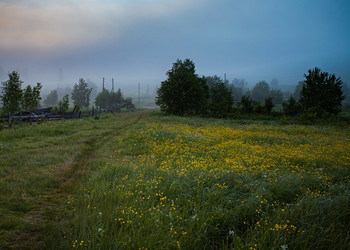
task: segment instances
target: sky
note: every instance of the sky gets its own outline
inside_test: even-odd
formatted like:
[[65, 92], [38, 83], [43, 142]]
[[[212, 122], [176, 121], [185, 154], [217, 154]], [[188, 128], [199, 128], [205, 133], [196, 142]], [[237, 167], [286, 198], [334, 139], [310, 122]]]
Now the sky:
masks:
[[350, 1], [344, 0], [160, 0], [0, 0], [0, 82], [8, 79], [7, 73], [17, 70], [26, 85], [41, 82], [46, 92], [57, 87], [73, 86], [81, 77], [100, 86], [104, 76], [106, 85], [111, 84], [112, 77], [117, 87], [137, 90], [138, 83], [153, 87], [160, 86], [161, 82], [167, 79], [166, 73], [177, 59], [190, 59], [196, 64], [196, 73], [201, 76], [211, 76], [215, 75], [232, 80], [236, 78], [244, 79], [252, 86], [262, 80], [269, 82], [275, 78], [280, 86], [287, 85], [295, 85], [302, 80], [309, 69], [316, 67], [333, 74], [350, 84]]

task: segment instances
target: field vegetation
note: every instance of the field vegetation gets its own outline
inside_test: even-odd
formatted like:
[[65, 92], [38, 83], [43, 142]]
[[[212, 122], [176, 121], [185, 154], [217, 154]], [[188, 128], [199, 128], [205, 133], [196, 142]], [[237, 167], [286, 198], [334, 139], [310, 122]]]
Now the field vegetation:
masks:
[[350, 242], [350, 190], [349, 186], [350, 166], [350, 137], [348, 125], [337, 126], [328, 124], [318, 125], [283, 124], [278, 121], [237, 120], [190, 117], [166, 116], [159, 113], [142, 111], [129, 114], [104, 114], [100, 119], [86, 118], [76, 120], [44, 123], [33, 126], [0, 131], [1, 196], [0, 215], [0, 248], [48, 248], [126, 249], [225, 249], [230, 248], [245, 249], [348, 249]]

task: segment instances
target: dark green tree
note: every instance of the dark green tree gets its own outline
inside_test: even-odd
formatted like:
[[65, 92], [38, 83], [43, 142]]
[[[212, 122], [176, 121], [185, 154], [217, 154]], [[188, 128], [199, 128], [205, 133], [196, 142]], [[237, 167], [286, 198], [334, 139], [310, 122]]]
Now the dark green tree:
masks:
[[52, 90], [49, 95], [48, 95], [44, 101], [44, 105], [48, 107], [50, 106], [54, 106], [56, 105], [58, 101], [58, 97], [57, 90]]
[[265, 81], [259, 81], [254, 87], [251, 92], [251, 98], [255, 101], [262, 103], [264, 103], [265, 99], [269, 97], [270, 93], [270, 89], [269, 84]]
[[30, 111], [32, 95], [32, 89], [30, 85], [28, 85], [27, 88], [24, 89], [22, 95], [21, 103], [22, 109], [24, 109], [26, 111]]
[[156, 104], [160, 106], [161, 110], [169, 114], [183, 115], [202, 114], [206, 112], [209, 93], [209, 90], [204, 77], [200, 78], [195, 72], [195, 65], [192, 60], [187, 59], [183, 61], [178, 59], [175, 63], [173, 63], [172, 69], [167, 72], [168, 79], [162, 82], [160, 87], [157, 91]]
[[40, 100], [41, 100], [40, 94], [42, 86], [41, 83], [36, 83], [38, 84], [34, 87], [32, 88], [29, 84], [27, 87], [23, 92], [23, 95], [21, 101], [22, 108], [27, 112], [36, 110], [40, 104]]
[[3, 106], [2, 110], [4, 114], [8, 114], [9, 113], [14, 114], [20, 111], [21, 107], [20, 108], [22, 96], [23, 95], [22, 86], [23, 81], [20, 80], [20, 76], [18, 72], [14, 71], [8, 74], [9, 80], [2, 82], [2, 96], [1, 94], [2, 106]]
[[109, 106], [113, 108], [117, 107], [117, 106], [121, 105], [124, 100], [123, 95], [120, 89], [120, 88], [116, 91], [118, 92], [110, 92], [109, 101]]
[[110, 101], [110, 94], [108, 90], [104, 89], [102, 92], [98, 93], [98, 94], [95, 99], [95, 105], [100, 108], [103, 109], [104, 109], [108, 108]]
[[282, 103], [283, 111], [284, 114], [290, 116], [295, 116], [301, 112], [301, 106], [299, 102], [291, 95], [289, 99], [285, 102]]
[[333, 74], [329, 74], [326, 72], [322, 72], [319, 68], [315, 67], [314, 69], [308, 71], [308, 75], [304, 75], [306, 79], [304, 84], [300, 93], [300, 99], [299, 101], [304, 111], [310, 110], [311, 109], [316, 112], [319, 116], [325, 113], [336, 115], [341, 112], [342, 102], [344, 98], [342, 90], [342, 80], [338, 78]]
[[67, 112], [69, 108], [69, 96], [67, 93], [58, 104], [58, 108], [60, 112]]
[[233, 97], [232, 90], [228, 84], [223, 82], [219, 77], [215, 76], [213, 77], [206, 77], [209, 88], [209, 111], [212, 116], [219, 117], [224, 117], [228, 115], [228, 114], [232, 112], [233, 102], [234, 102]]
[[283, 94], [280, 89], [272, 89], [270, 92], [269, 98], [270, 96], [272, 99], [273, 104], [282, 104], [283, 100]]
[[241, 100], [239, 104], [241, 108], [241, 111], [244, 113], [252, 113], [254, 109], [254, 101], [248, 96], [245, 95], [241, 97]]
[[272, 97], [269, 97], [265, 99], [265, 102], [264, 107], [265, 111], [267, 114], [271, 114], [272, 109], [274, 106]]
[[80, 79], [79, 80], [79, 84], [75, 84], [74, 87], [74, 88], [71, 94], [71, 97], [75, 106], [77, 106], [80, 108], [84, 108], [84, 107], [88, 108], [90, 104], [90, 95], [92, 91], [92, 88], [88, 88], [88, 85], [86, 81], [82, 78]]
[[111, 92], [105, 89], [97, 95], [95, 99], [95, 102], [96, 106], [104, 109], [109, 108], [113, 109], [122, 104], [124, 100], [123, 95], [120, 89], [119, 88], [117, 92]]
[[130, 98], [124, 98], [123, 94], [119, 88], [117, 91], [118, 92], [111, 92], [105, 89], [97, 95], [95, 99], [95, 103], [97, 107], [104, 109], [106, 109], [108, 108], [113, 110], [121, 106], [122, 104], [127, 103], [128, 103], [132, 105], [132, 99]]

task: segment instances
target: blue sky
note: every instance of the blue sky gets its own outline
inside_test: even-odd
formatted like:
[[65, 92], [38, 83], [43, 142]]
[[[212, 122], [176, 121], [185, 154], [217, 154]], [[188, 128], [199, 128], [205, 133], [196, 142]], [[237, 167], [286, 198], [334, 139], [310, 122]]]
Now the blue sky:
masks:
[[[77, 83], [79, 78], [89, 79], [99, 84], [105, 76], [107, 80], [113, 78], [122, 88], [127, 85], [136, 88], [137, 83], [159, 85], [161, 81], [166, 79], [166, 72], [176, 60], [188, 58], [194, 61], [199, 75], [218, 75], [222, 77], [226, 74], [228, 79], [243, 78], [252, 85], [261, 80], [271, 81], [275, 77], [281, 85], [292, 85], [303, 79], [303, 74], [315, 66], [342, 78], [344, 82], [350, 83], [350, 2], [341, 0], [216, 0], [71, 0], [51, 0], [47, 1], [31, 0], [1, 0], [0, 7], [0, 80], [6, 80], [8, 71], [18, 70], [27, 84], [33, 84], [40, 81], [47, 89]], [[58, 77], [61, 70], [63, 77]]]

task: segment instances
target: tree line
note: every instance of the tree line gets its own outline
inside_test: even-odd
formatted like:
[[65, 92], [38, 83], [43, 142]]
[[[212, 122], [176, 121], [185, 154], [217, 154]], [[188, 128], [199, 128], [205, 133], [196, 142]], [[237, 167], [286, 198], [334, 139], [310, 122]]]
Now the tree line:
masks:
[[235, 79], [236, 85], [222, 80], [219, 76], [200, 77], [196, 74], [194, 62], [187, 58], [183, 61], [178, 59], [167, 73], [167, 80], [163, 81], [157, 91], [156, 103], [161, 110], [169, 114], [182, 115], [203, 115], [217, 117], [227, 117], [237, 112], [244, 113], [262, 113], [271, 114], [273, 107], [277, 104], [282, 104], [283, 114], [293, 116], [310, 113], [320, 117], [338, 115], [341, 111], [343, 99], [344, 101], [343, 88], [343, 82], [333, 74], [323, 72], [318, 68], [310, 69], [307, 74], [304, 74], [306, 80], [299, 82], [293, 95], [291, 95], [287, 101], [283, 101], [283, 93], [277, 89], [271, 89], [268, 83], [264, 81], [260, 81], [254, 86], [252, 90], [247, 90], [243, 95], [243, 88], [238, 88], [237, 85], [245, 86], [244, 82]]
[[[42, 83], [37, 83], [35, 87], [28, 86], [24, 89], [22, 89], [23, 80], [21, 80], [18, 72], [14, 71], [8, 74], [9, 79], [1, 83], [1, 92], [0, 97], [2, 105], [2, 113], [6, 115], [9, 114], [15, 114], [21, 111], [32, 112], [39, 108], [42, 99], [40, 95], [42, 86]], [[124, 103], [128, 103], [129, 105], [133, 105], [130, 97], [125, 98], [120, 89], [115, 93], [105, 89], [96, 96], [95, 103], [96, 107], [98, 108], [115, 110], [116, 108]], [[75, 84], [71, 94], [71, 99], [73, 102], [74, 110], [89, 108], [91, 100], [90, 99], [92, 88], [89, 88], [88, 83], [82, 78]], [[57, 90], [52, 90], [42, 103], [47, 107], [54, 107], [54, 110], [61, 112], [67, 112], [70, 105], [70, 97], [68, 93], [64, 95], [61, 100], [58, 100], [58, 95]]]

